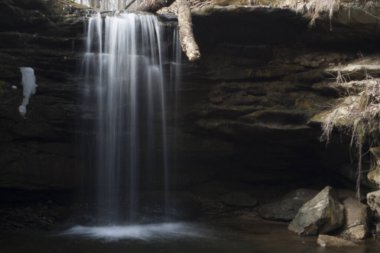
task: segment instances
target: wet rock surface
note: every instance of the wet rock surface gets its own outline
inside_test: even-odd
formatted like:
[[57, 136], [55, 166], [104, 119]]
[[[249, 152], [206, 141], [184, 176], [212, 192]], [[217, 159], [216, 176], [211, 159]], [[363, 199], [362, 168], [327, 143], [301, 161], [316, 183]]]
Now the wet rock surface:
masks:
[[[353, 9], [350, 23], [346, 10], [337, 15], [332, 24], [333, 33], [327, 20], [319, 20], [313, 29], [308, 26], [309, 21], [291, 10], [264, 8], [227, 7], [201, 10], [194, 14], [194, 29], [203, 53], [203, 60], [195, 65], [182, 61], [183, 81], [179, 88], [180, 107], [178, 116], [169, 115], [169, 134], [178, 136], [177, 163], [171, 176], [173, 188], [186, 189], [217, 179], [236, 182], [235, 190], [244, 185], [263, 185], [269, 189], [278, 185], [317, 186], [331, 182], [349, 184], [356, 179], [356, 167], [351, 165], [345, 142], [333, 141], [328, 148], [319, 141], [322, 116], [346, 94], [359, 89], [366, 83], [360, 81], [368, 74], [377, 79], [380, 75], [378, 56], [376, 52], [378, 40], [378, 20], [360, 14], [360, 10]], [[78, 140], [94, 133], [79, 131], [78, 122], [84, 119], [85, 124], [93, 122], [95, 118], [91, 109], [81, 107], [81, 90], [78, 72], [83, 44], [84, 10], [64, 1], [8, 0], [0, 2], [0, 187], [31, 189], [75, 189], [83, 183], [82, 179], [95, 173], [85, 171], [78, 149]], [[255, 207], [258, 201], [251, 196], [257, 196], [269, 202], [277, 197], [265, 197], [264, 189], [256, 195], [230, 189], [206, 197], [210, 187], [199, 190], [202, 196], [180, 193], [169, 212], [173, 217], [186, 219], [197, 217], [202, 213], [222, 216], [232, 211]], [[67, 213], [89, 211], [89, 205], [80, 205], [71, 211], [46, 201], [39, 204], [0, 208], [0, 223], [8, 230], [23, 228], [50, 228], [67, 217]], [[291, 229], [300, 234], [324, 233], [341, 226], [342, 208], [328, 188], [319, 201], [311, 202], [305, 209], [312, 209], [323, 202], [325, 208], [311, 214], [299, 213], [301, 221], [294, 221]], [[277, 202], [261, 206], [258, 213], [265, 219], [287, 221], [293, 219], [300, 207], [313, 196], [311, 192], [296, 191]], [[36, 71], [38, 87], [36, 96], [32, 97], [26, 120], [18, 114], [17, 109], [22, 99], [19, 66], [32, 66]], [[345, 236], [352, 239], [360, 239], [366, 235], [364, 206], [347, 200]], [[149, 204], [142, 208], [145, 213], [161, 216], [165, 212], [161, 199], [154, 194], [144, 196]], [[369, 205], [379, 219], [379, 201], [376, 193], [369, 195]], [[155, 187], [155, 174], [144, 179], [144, 187]], [[336, 85], [339, 72], [352, 81], [344, 85]], [[92, 223], [95, 217], [82, 215], [74, 222]], [[337, 245], [324, 237], [324, 245]], [[325, 217], [327, 209], [332, 210], [333, 217]], [[372, 181], [376, 182], [377, 176], [373, 174]]]
[[340, 234], [344, 237], [353, 240], [360, 240], [365, 239], [368, 235], [369, 231], [368, 224], [370, 216], [368, 207], [357, 200], [353, 198], [348, 198], [343, 201], [345, 212], [345, 224], [343, 228], [343, 232]]
[[285, 221], [289, 221], [293, 220], [296, 215], [301, 207], [308, 201], [312, 199], [318, 192], [314, 190], [306, 189], [298, 189], [294, 191], [287, 194], [279, 201], [263, 205], [259, 207], [258, 211], [261, 217], [265, 219], [272, 220]]
[[344, 221], [344, 207], [339, 201], [336, 196], [334, 191], [331, 187], [327, 186], [319, 193], [312, 199], [304, 204], [290, 224], [288, 228], [299, 235], [314, 235], [327, 233], [335, 230], [342, 226]]
[[[226, 179], [243, 184], [262, 184], [270, 186], [279, 184], [305, 186], [315, 183], [324, 185], [346, 176], [353, 182], [356, 172], [352, 168], [345, 145], [341, 143], [331, 143], [327, 151], [324, 143], [320, 143], [320, 121], [312, 120], [314, 116], [327, 111], [344, 93], [344, 88], [335, 86], [339, 66], [343, 67], [343, 74], [362, 79], [364, 72], [358, 71], [368, 68], [371, 75], [378, 75], [376, 56], [366, 45], [376, 40], [370, 22], [346, 24], [337, 20], [333, 22], [334, 33], [330, 31], [329, 22], [321, 20], [310, 30], [307, 20], [290, 10], [265, 8], [227, 7], [194, 14], [194, 29], [203, 53], [203, 60], [195, 65], [182, 61], [183, 81], [179, 88], [180, 112], [177, 117], [170, 115], [169, 134], [178, 136], [177, 166], [173, 170], [172, 180], [175, 188], [185, 188], [215, 179]], [[79, 82], [76, 77], [83, 44], [83, 16], [85, 10], [62, 4], [57, 10], [46, 4], [35, 5], [38, 1], [33, 1], [33, 9], [24, 1], [10, 0], [0, 4], [2, 22], [0, 50], [0, 160], [0, 186], [28, 188], [74, 188], [81, 184], [84, 171], [83, 161], [79, 157], [76, 140], [94, 133], [78, 131], [78, 120], [82, 118], [87, 124], [95, 121], [91, 108], [81, 108]], [[32, 98], [26, 120], [20, 117], [17, 108], [22, 99], [19, 66], [30, 66], [35, 68], [38, 86], [37, 94]], [[275, 220], [289, 220], [297, 207], [280, 201], [280, 208], [287, 209], [281, 214], [273, 214]], [[147, 187], [153, 187], [155, 179], [155, 175], [143, 179]]]
[[357, 247], [358, 245], [352, 242], [335, 236], [325, 235], [319, 235], [317, 239], [317, 244], [322, 247], [329, 248], [352, 247]]
[[231, 192], [221, 196], [221, 201], [225, 204], [229, 206], [238, 207], [253, 207], [257, 205], [258, 203], [257, 199], [256, 199], [252, 196], [246, 193], [242, 192]]
[[[234, 143], [237, 151], [236, 159], [245, 172], [244, 176], [247, 180], [266, 181], [265, 173], [272, 173], [274, 180], [279, 180], [283, 177], [292, 182], [302, 182], [299, 176], [307, 171], [316, 174], [333, 173], [331, 181], [347, 184], [356, 180], [356, 168], [351, 164], [347, 149], [349, 140], [335, 134], [328, 147], [318, 141], [321, 134], [320, 127], [326, 118], [320, 117], [360, 84], [364, 85], [366, 73], [375, 78], [378, 76], [378, 57], [375, 51], [378, 31], [373, 30], [378, 23], [375, 17], [360, 13], [367, 10], [357, 2], [344, 1], [330, 21], [325, 11], [310, 30], [309, 20], [291, 10], [273, 2], [273, 6], [236, 6], [204, 6], [194, 9], [194, 31], [204, 52], [202, 61], [195, 65], [184, 65], [184, 87], [189, 91], [187, 105], [191, 104], [187, 118], [193, 120], [194, 124], [184, 123], [193, 133], [216, 136]], [[345, 85], [337, 85], [340, 73], [349, 84], [352, 80], [351, 88]], [[367, 13], [378, 14], [378, 8], [371, 4]], [[355, 13], [353, 21], [348, 19], [351, 9]], [[364, 48], [370, 49], [363, 54], [357, 53]], [[208, 36], [210, 30], [214, 30], [214, 36]], [[368, 38], [364, 43], [363, 36]], [[249, 28], [242, 24], [250, 24]], [[369, 186], [367, 180], [362, 181]]]
[[[1, 175], [0, 186], [10, 188], [36, 189], [49, 187], [71, 189], [79, 186], [82, 171], [75, 140], [78, 139], [78, 120], [81, 110], [79, 104], [80, 94], [77, 79], [77, 64], [80, 58], [80, 51], [82, 47], [83, 25], [83, 10], [72, 8], [68, 1], [12, 0], [0, 2], [0, 105], [0, 171]], [[22, 100], [21, 74], [19, 68], [25, 66], [32, 67], [35, 71], [38, 86], [36, 95], [31, 98], [26, 118], [22, 117], [17, 110]]]
[[371, 192], [367, 194], [367, 203], [373, 214], [374, 218], [376, 218], [379, 222], [380, 218], [380, 190], [372, 192]]
[[378, 163], [375, 169], [370, 171], [367, 176], [369, 181], [373, 183], [379, 187], [380, 185], [380, 169]]
[[[365, 72], [376, 76], [377, 57], [373, 51], [368, 51], [362, 55], [357, 54], [358, 48], [368, 48], [368, 44], [350, 44], [358, 41], [363, 27], [371, 25], [354, 21], [350, 25], [341, 19], [344, 15], [337, 14], [332, 21], [333, 32], [329, 31], [328, 25], [322, 17], [311, 30], [308, 26], [308, 21], [290, 10], [262, 7], [204, 7], [194, 13], [194, 31], [204, 52], [202, 61], [195, 65], [184, 64], [184, 87], [188, 91], [185, 105], [188, 119], [193, 119], [193, 124], [183, 123], [194, 133], [216, 136], [234, 143], [237, 151], [236, 157], [240, 167], [250, 171], [245, 174], [256, 174], [255, 179], [265, 181], [264, 173], [272, 173], [274, 181], [284, 177], [298, 183], [302, 181], [299, 176], [307, 171], [314, 174], [311, 178], [320, 173], [333, 172], [337, 177], [331, 179], [344, 183], [355, 180], [355, 168], [348, 157], [346, 140], [341, 141], [340, 137], [333, 139], [327, 147], [318, 141], [321, 134], [320, 128], [323, 120], [316, 120], [315, 116], [325, 113], [347, 95], [347, 88], [336, 85], [338, 72], [356, 83], [361, 82]], [[217, 26], [224, 27], [215, 31], [214, 37], [206, 35]], [[242, 23], [250, 23], [250, 28], [246, 30]], [[350, 35], [343, 30], [350, 29]], [[343, 8], [342, 13], [348, 10]], [[373, 24], [378, 22], [372, 19]]]

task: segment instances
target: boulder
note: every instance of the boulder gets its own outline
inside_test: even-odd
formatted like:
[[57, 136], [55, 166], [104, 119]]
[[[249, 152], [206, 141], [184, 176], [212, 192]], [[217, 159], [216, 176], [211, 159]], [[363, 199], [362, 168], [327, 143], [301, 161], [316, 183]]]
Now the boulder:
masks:
[[257, 205], [258, 203], [257, 199], [246, 193], [242, 192], [231, 192], [227, 194], [226, 194], [221, 197], [221, 201], [225, 204], [230, 206], [239, 207], [253, 207]]
[[265, 219], [271, 220], [282, 221], [291, 221], [296, 215], [298, 211], [302, 206], [304, 204], [308, 201], [312, 199], [318, 192], [314, 190], [306, 189], [301, 188], [293, 191], [287, 194], [279, 201], [267, 204], [261, 206], [258, 211], [260, 216]]
[[380, 223], [376, 223], [375, 226], [375, 231], [374, 231], [376, 235], [380, 235]]
[[357, 200], [353, 198], [349, 197], [343, 201], [343, 204], [345, 209], [344, 214], [345, 212], [345, 224], [344, 229], [341, 235], [346, 238], [356, 240], [360, 240], [365, 239], [368, 234], [368, 220], [369, 216], [368, 213], [368, 207]]
[[367, 203], [369, 207], [373, 213], [374, 218], [378, 220], [379, 220], [380, 216], [380, 190], [372, 192], [371, 192], [367, 194]]
[[376, 167], [367, 174], [367, 177], [369, 181], [375, 184], [379, 187], [380, 187], [380, 147], [374, 147], [370, 148], [371, 155], [376, 159]]
[[335, 236], [323, 235], [319, 235], [317, 240], [317, 244], [322, 247], [354, 247], [358, 246], [358, 245], [352, 242]]
[[[377, 185], [378, 186], [380, 186], [380, 167], [378, 163], [376, 169], [370, 171], [367, 176], [368, 180], [373, 183]], [[379, 163], [379, 161], [376, 162]]]
[[295, 218], [293, 219], [288, 228], [299, 235], [315, 235], [321, 233], [327, 233], [337, 229], [343, 225], [344, 219], [344, 208], [342, 204], [338, 200], [333, 189], [329, 186], [327, 186], [319, 193], [312, 199], [304, 204], [298, 212]]

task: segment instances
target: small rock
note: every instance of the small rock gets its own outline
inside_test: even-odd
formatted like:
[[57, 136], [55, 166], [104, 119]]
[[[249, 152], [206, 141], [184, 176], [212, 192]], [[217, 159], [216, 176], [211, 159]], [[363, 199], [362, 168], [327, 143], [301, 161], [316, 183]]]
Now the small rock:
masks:
[[371, 150], [370, 151], [373, 156], [378, 160], [380, 160], [380, 147], [373, 147], [369, 149]]
[[[378, 186], [380, 186], [380, 166], [378, 163], [376, 169], [370, 171], [367, 176], [368, 180], [373, 183], [377, 185]], [[379, 161], [376, 162], [379, 163]]]
[[231, 192], [221, 197], [221, 201], [225, 204], [230, 206], [243, 207], [253, 207], [257, 205], [258, 203], [257, 199], [246, 193], [242, 192]]
[[354, 247], [358, 246], [358, 245], [352, 242], [338, 237], [326, 235], [321, 235], [323, 234], [319, 235], [317, 240], [317, 244], [322, 247]]
[[365, 239], [368, 234], [368, 207], [357, 200], [353, 198], [349, 197], [343, 201], [343, 203], [345, 210], [345, 219], [346, 223], [343, 232], [340, 234], [344, 237], [355, 240], [360, 240]]
[[295, 218], [293, 219], [288, 228], [299, 235], [315, 235], [319, 233], [327, 233], [336, 229], [342, 226], [344, 221], [344, 208], [342, 204], [340, 204], [333, 190], [330, 186], [327, 186], [319, 193], [312, 199], [304, 204], [298, 212]]
[[372, 192], [371, 192], [367, 194], [367, 203], [369, 207], [373, 213], [374, 219], [375, 217], [378, 221], [380, 218], [380, 190]]
[[376, 223], [375, 228], [375, 233], [376, 235], [380, 235], [380, 223]]
[[296, 215], [298, 211], [302, 206], [305, 203], [313, 198], [318, 192], [314, 190], [300, 188], [287, 194], [279, 201], [272, 203], [266, 204], [261, 206], [258, 211], [260, 216], [265, 219], [271, 220], [282, 221], [291, 221]]

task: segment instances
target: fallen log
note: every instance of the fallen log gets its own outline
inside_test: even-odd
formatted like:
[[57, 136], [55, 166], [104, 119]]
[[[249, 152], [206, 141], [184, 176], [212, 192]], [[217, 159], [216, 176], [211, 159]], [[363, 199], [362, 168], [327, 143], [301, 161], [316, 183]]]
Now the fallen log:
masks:
[[187, 56], [190, 61], [194, 61], [199, 60], [201, 55], [197, 44], [194, 37], [192, 26], [192, 21], [191, 12], [189, 4], [187, 0], [177, 0], [178, 12], [178, 17], [179, 35], [180, 39], [181, 47], [183, 51]]
[[126, 9], [129, 11], [141, 11], [150, 12], [154, 13], [163, 8], [171, 5], [175, 0], [131, 0], [129, 4], [128, 2]]

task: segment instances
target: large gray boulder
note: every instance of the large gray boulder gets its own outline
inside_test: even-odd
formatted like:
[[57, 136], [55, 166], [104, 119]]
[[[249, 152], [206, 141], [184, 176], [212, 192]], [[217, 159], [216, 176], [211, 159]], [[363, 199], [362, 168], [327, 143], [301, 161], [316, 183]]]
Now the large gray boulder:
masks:
[[261, 206], [258, 211], [260, 216], [265, 219], [271, 220], [282, 221], [291, 221], [295, 217], [302, 205], [313, 198], [318, 192], [314, 190], [306, 189], [301, 188], [293, 191], [287, 194], [279, 201], [267, 204]]
[[372, 212], [375, 219], [380, 220], [380, 190], [372, 192], [371, 192], [367, 194], [367, 203]]
[[290, 224], [288, 228], [299, 235], [316, 235], [320, 233], [327, 233], [337, 229], [343, 225], [344, 219], [344, 208], [342, 204], [338, 200], [333, 190], [330, 186], [327, 186], [319, 193], [312, 199], [303, 205], [297, 214]]
[[353, 240], [360, 240], [365, 239], [369, 232], [368, 228], [368, 224], [369, 216], [368, 207], [357, 200], [353, 198], [349, 197], [343, 201], [343, 203], [345, 210], [345, 224], [343, 228], [344, 229], [341, 234], [345, 238]]

